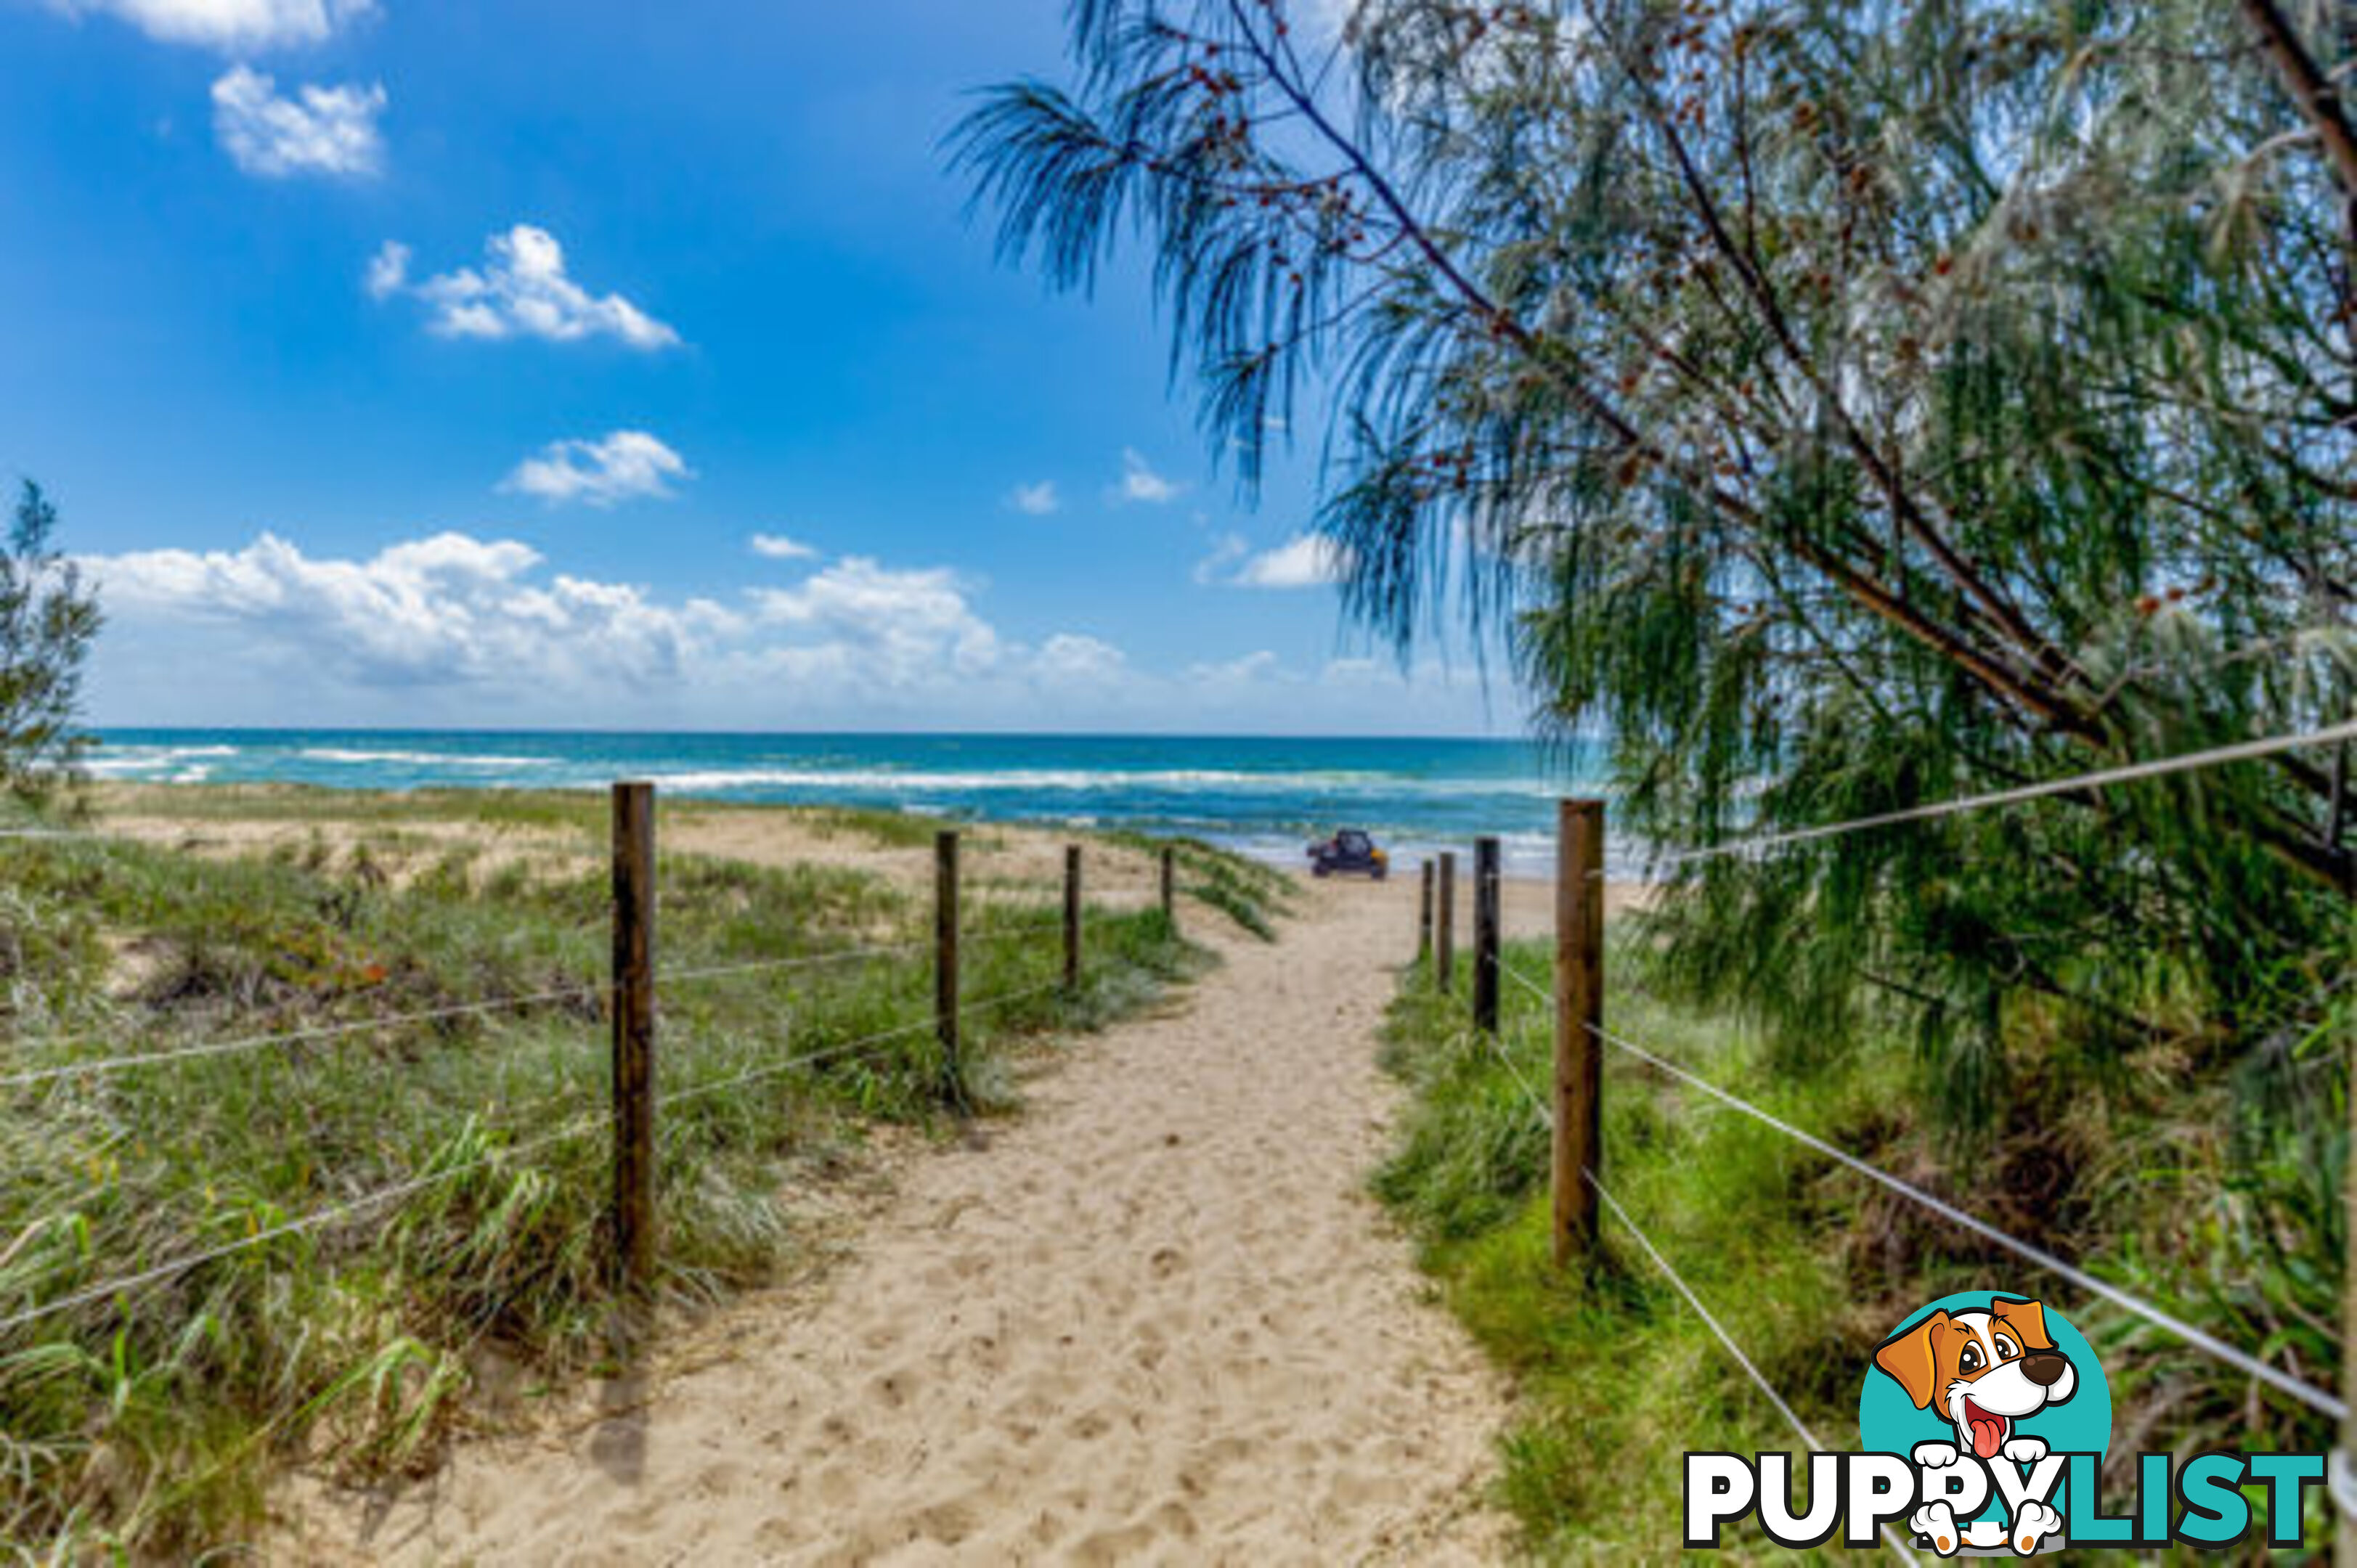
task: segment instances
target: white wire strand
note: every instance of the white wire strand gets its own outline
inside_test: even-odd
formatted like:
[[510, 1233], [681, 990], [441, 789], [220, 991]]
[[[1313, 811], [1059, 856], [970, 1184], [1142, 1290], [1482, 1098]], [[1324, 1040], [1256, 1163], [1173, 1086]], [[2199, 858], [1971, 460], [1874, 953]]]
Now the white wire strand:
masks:
[[579, 1119], [548, 1133], [506, 1146], [493, 1154], [462, 1165], [413, 1177], [347, 1201], [267, 1228], [242, 1238], [176, 1259], [136, 1273], [105, 1281], [0, 1319], [0, 1336], [50, 1316], [113, 1296], [132, 1294], [166, 1282], [200, 1267], [288, 1236], [316, 1230], [498, 1164], [595, 1130], [608, 1119], [604, 1113]]
[[[1741, 1348], [1617, 1198], [1588, 1168], [1583, 1166], [1581, 1175], [1730, 1355], [1795, 1432], [1808, 1452], [1821, 1451], [1824, 1445]], [[1544, 1121], [1552, 1126], [1554, 1114], [1495, 1037], [1491, 1040], [1505, 1066]], [[1881, 1529], [1882, 1539], [1910, 1561], [1916, 1561], [1916, 1554], [1885, 1525]], [[1545, 993], [1502, 961], [1500, 968], [1534, 994], [1548, 1000]]]
[[[361, 1197], [132, 1274], [105, 1281], [0, 1319], [0, 1335], [109, 1296], [137, 1292], [278, 1239], [319, 1229], [510, 1159], [593, 1131], [605, 1122], [608, 1113], [598, 1112], [467, 1164], [402, 1181]], [[931, 1029], [937, 1021], [931, 1016], [724, 1079], [695, 1085], [659, 1098], [658, 1105], [668, 1105], [782, 1073], [888, 1039]], [[961, 1014], [989, 1010], [1061, 988], [1060, 981], [969, 1004], [960, 1009]]]
[[[2017, 1239], [1965, 1211], [1884, 1172], [1649, 1050], [1609, 1031], [1590, 1026], [1598, 1038], [1646, 1062], [1964, 1228], [1995, 1242], [2085, 1291], [2108, 1301], [2330, 1417], [2345, 1420], [2348, 1406], [2341, 1401], [2121, 1290], [2042, 1250]], [[1534, 995], [1550, 1001], [1545, 993], [1510, 966], [1500, 967]]]
[[1836, 823], [1791, 830], [1669, 854], [1652, 863], [1660, 870], [1727, 856], [1757, 854], [1770, 849], [1882, 827], [1936, 819], [1986, 808], [2007, 805], [2236, 762], [2259, 759], [2288, 751], [2357, 740], [2357, 718], [2318, 730], [2275, 736], [2093, 771], [2068, 778], [1877, 814]]
[[[610, 983], [597, 983], [479, 1002], [317, 1026], [270, 1035], [238, 1037], [164, 1050], [73, 1062], [0, 1076], [0, 1091], [185, 1061], [236, 1054], [388, 1028], [490, 1014], [604, 994], [614, 989]], [[753, 973], [813, 968], [930, 949], [931, 941], [877, 945], [825, 953], [662, 972], [656, 976], [657, 983], [683, 983]], [[70, 1040], [32, 1041], [17, 1048], [31, 1051], [59, 1048]], [[980, 941], [995, 940], [1024, 931], [977, 938]]]
[[[65, 1063], [0, 1077], [0, 1090], [20, 1089], [49, 1082], [257, 1050], [422, 1023], [483, 1015], [597, 995], [612, 989], [608, 983], [595, 983], [436, 1008], [317, 1026], [277, 1034], [233, 1038], [153, 1052]], [[35, 1041], [18, 1048], [31, 1050], [57, 1047], [62, 1041]]]
[[[938, 1018], [930, 1015], [906, 1024], [847, 1041], [842, 1041], [783, 1061], [770, 1064], [723, 1079], [701, 1083], [658, 1097], [657, 1105], [667, 1105], [698, 1098], [773, 1077], [847, 1054], [868, 1046], [931, 1030], [938, 1026]], [[961, 1015], [986, 1010], [1061, 988], [1060, 981], [962, 1005], [959, 1010]]]
[[[1615, 1197], [1587, 1167], [1582, 1167], [1582, 1176], [1630, 1233], [1723, 1347], [1792, 1429], [1809, 1453], [1823, 1452], [1825, 1446], [1783, 1398]], [[1917, 1561], [1916, 1553], [1886, 1525], [1879, 1528], [1884, 1540], [1910, 1562]]]
[[657, 972], [655, 978], [658, 984], [694, 982], [753, 973], [815, 968], [840, 962], [847, 962], [931, 949], [931, 940], [866, 946], [826, 952]]
[[665, 1106], [694, 1100], [814, 1065], [884, 1041], [917, 1034], [936, 1027], [936, 1019], [931, 1016], [851, 1040], [838, 1042], [803, 1055], [718, 1079], [702, 1082], [658, 1096], [656, 1104]]
[[1060, 977], [1056, 980], [1009, 993], [1006, 993], [982, 1001], [964, 1004], [959, 1010], [961, 1014], [992, 1010], [1063, 989], [1063, 983]]
[[2348, 1406], [2342, 1402], [2160, 1309], [2035, 1246], [2023, 1241], [1950, 1203], [1891, 1176], [1668, 1060], [1607, 1030], [1589, 1026], [1598, 1038], [1642, 1060], [1949, 1220], [2060, 1276], [2079, 1288], [2123, 1308], [2321, 1413], [2341, 1421], [2347, 1419]]
[[1482, 1031], [1483, 1036], [1511, 1076], [1523, 1090], [1543, 1120], [1551, 1125], [1553, 1121], [1552, 1112], [1535, 1088], [1515, 1062], [1498, 1036]]
[[1015, 940], [1061, 929], [1063, 923], [1061, 916], [1051, 918], [1023, 924], [995, 931], [964, 933], [963, 940], [969, 943], [980, 945]]
[[[136, 1053], [62, 1064], [0, 1076], [0, 1091], [179, 1062], [242, 1053], [404, 1026], [485, 1015], [603, 994], [614, 989], [610, 983], [597, 983], [475, 1003], [344, 1021], [269, 1035], [243, 1036], [148, 1053]], [[930, 949], [930, 940], [841, 950], [833, 952], [662, 972], [656, 976], [657, 983], [685, 983], [753, 973], [807, 969]], [[65, 1039], [34, 1041], [16, 1047], [24, 1051], [46, 1050], [100, 1036], [81, 1036]], [[974, 938], [985, 943], [1051, 928], [1046, 925]]]
[[1528, 993], [1542, 1002], [1553, 1005], [1554, 998], [1550, 993], [1523, 974], [1512, 966], [1501, 961], [1498, 966], [1501, 972], [1510, 977]]
[[1715, 1336], [1781, 1414], [1810, 1452], [1822, 1451], [1825, 1446], [1746, 1354], [1612, 1193], [1595, 1176], [1592, 1170], [1583, 1166], [1580, 1174]]

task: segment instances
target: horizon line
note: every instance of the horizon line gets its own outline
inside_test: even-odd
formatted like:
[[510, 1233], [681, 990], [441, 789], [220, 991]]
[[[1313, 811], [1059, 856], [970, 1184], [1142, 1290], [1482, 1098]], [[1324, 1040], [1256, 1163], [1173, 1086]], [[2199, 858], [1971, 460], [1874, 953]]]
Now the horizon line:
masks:
[[[1434, 741], [1509, 745], [1546, 745], [1552, 737], [1528, 732], [1508, 735], [1473, 735], [1426, 732], [1362, 733], [976, 729], [878, 729], [836, 728], [774, 729], [544, 726], [172, 724], [92, 724], [88, 734], [102, 738], [108, 731], [188, 735], [297, 735], [622, 736], [721, 738], [892, 738], [1178, 741], [1289, 740], [1349, 742]], [[1589, 743], [1602, 737], [1581, 735], [1569, 738]]]

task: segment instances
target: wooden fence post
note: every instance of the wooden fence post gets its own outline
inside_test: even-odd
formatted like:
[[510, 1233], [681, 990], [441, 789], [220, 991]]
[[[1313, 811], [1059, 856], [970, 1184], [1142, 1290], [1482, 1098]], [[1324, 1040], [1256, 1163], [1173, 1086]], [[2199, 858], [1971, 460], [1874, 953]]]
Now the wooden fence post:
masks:
[[[2348, 1252], [2345, 1243], [2341, 1337], [2340, 1359], [2340, 1393], [2349, 1411], [2338, 1426], [2337, 1452], [2328, 1455], [2328, 1481], [2346, 1463], [2357, 1463], [2357, 1252]], [[2357, 1568], [2357, 1520], [2337, 1503], [2341, 1487], [2330, 1486], [2327, 1496], [2337, 1499], [2332, 1513], [2334, 1523], [2334, 1561], [2337, 1568]], [[2352, 1163], [2343, 1176], [2349, 1220], [2357, 1221], [2357, 1163]], [[2357, 1091], [2345, 1091], [2352, 1148], [2357, 1148]], [[2347, 1069], [2352, 1089], [2357, 1090], [2357, 1040], [2352, 1040]], [[2357, 1233], [2344, 1230], [2344, 1236]]]
[[1453, 986], [1455, 875], [1456, 857], [1453, 852], [1444, 852], [1439, 858], [1434, 955], [1436, 982], [1439, 990], [1447, 993]]
[[1159, 896], [1162, 913], [1175, 933], [1176, 910], [1175, 898], [1175, 852], [1172, 846], [1165, 845], [1161, 848], [1159, 862]]
[[1604, 806], [1600, 800], [1559, 801], [1559, 837], [1555, 924], [1554, 1139], [1552, 1155], [1554, 1258], [1558, 1266], [1594, 1251], [1598, 1204], [1585, 1174], [1600, 1170], [1600, 1099], [1602, 1043], [1594, 1031], [1602, 1026], [1604, 884], [1602, 880]]
[[1063, 915], [1064, 984], [1067, 993], [1077, 993], [1081, 981], [1082, 961], [1082, 849], [1078, 843], [1066, 846]]
[[1476, 839], [1474, 866], [1474, 939], [1475, 942], [1472, 1005], [1475, 1028], [1494, 1034], [1499, 1024], [1500, 954], [1500, 841], [1492, 835]]
[[1434, 924], [1435, 865], [1431, 857], [1427, 856], [1422, 861], [1418, 936], [1416, 957], [1419, 961], [1427, 961], [1432, 952]]
[[953, 1103], [963, 1106], [965, 1096], [961, 1060], [959, 955], [959, 835], [956, 830], [941, 830], [936, 840], [936, 1033], [941, 1050], [944, 1089]]
[[619, 1286], [639, 1290], [652, 1281], [655, 1254], [654, 1160], [654, 984], [655, 862], [653, 785], [643, 781], [614, 784], [611, 793], [613, 915], [611, 969], [615, 1275]]

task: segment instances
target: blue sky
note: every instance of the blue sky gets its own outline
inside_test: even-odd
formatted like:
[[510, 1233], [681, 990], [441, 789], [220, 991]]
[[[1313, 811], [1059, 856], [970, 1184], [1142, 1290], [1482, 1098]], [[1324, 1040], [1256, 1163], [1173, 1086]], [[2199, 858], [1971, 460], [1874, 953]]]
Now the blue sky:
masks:
[[1135, 265], [1082, 301], [997, 264], [940, 150], [970, 88], [1061, 65], [1061, 0], [866, 0], [856, 5], [439, 4], [401, 0], [1, 0], [0, 303], [0, 475], [40, 479], [101, 581], [111, 620], [89, 686], [98, 723], [1484, 733], [1515, 727], [1512, 694], [1434, 663], [1409, 679], [1349, 633], [1305, 527], [1313, 490], [1307, 457], [1279, 468], [1257, 509], [1243, 508], [1166, 383], [1166, 340]]

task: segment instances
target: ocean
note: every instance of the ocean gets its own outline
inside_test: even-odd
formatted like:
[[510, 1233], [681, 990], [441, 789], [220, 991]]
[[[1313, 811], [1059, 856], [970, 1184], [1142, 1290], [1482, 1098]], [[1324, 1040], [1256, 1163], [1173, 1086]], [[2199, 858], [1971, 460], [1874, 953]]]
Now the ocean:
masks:
[[166, 782], [286, 781], [363, 790], [429, 788], [594, 789], [623, 778], [652, 779], [664, 793], [729, 801], [843, 805], [979, 819], [1195, 834], [1280, 865], [1300, 865], [1306, 843], [1344, 826], [1365, 828], [1396, 854], [1415, 856], [1443, 847], [1466, 850], [1475, 834], [1498, 833], [1509, 868], [1533, 874], [1552, 866], [1553, 800], [1565, 793], [1595, 792], [1588, 757], [1515, 741], [963, 735], [753, 735], [632, 733], [140, 729], [102, 731], [90, 769], [99, 779]]

